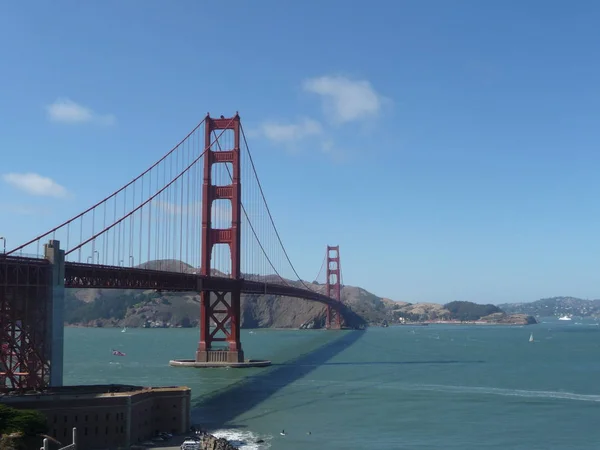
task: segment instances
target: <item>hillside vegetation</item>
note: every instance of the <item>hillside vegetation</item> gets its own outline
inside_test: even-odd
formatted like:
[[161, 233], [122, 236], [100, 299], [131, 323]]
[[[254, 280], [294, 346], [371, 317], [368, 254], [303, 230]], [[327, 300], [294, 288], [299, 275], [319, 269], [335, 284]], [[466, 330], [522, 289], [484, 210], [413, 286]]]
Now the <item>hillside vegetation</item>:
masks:
[[16, 409], [0, 403], [0, 450], [26, 450], [32, 448], [39, 448], [42, 441], [41, 435], [47, 432], [47, 423], [45, 415], [38, 411]]
[[[67, 325], [105, 327], [197, 327], [199, 323], [200, 305], [200, 295], [193, 293], [100, 289], [67, 289], [65, 297], [65, 321]], [[341, 292], [342, 302], [368, 324], [375, 325], [404, 322], [445, 321], [471, 321], [486, 320], [496, 323], [512, 323], [513, 319], [496, 306], [457, 301], [443, 305], [435, 303], [416, 303], [398, 302], [379, 297], [359, 287], [343, 286]], [[245, 328], [320, 328], [325, 324], [326, 307], [319, 303], [300, 299], [267, 295], [241, 295], [241, 325]], [[194, 272], [195, 268], [176, 260], [159, 260], [146, 263], [139, 267], [150, 269]], [[310, 285], [318, 292], [325, 293], [325, 285], [314, 282]], [[302, 282], [287, 280], [290, 285], [303, 287]], [[530, 323], [522, 318], [516, 318], [517, 322]], [[275, 281], [270, 277], [264, 277], [263, 281]], [[214, 275], [224, 275], [215, 271]]]
[[490, 304], [480, 304], [464, 301], [454, 301], [444, 305], [433, 303], [418, 303], [414, 304], [403, 302], [396, 302], [394, 306], [391, 306], [391, 314], [393, 317], [393, 321], [409, 322], [422, 322], [455, 321], [465, 322], [480, 321], [493, 323], [522, 324], [535, 323], [535, 319], [520, 315], [515, 315], [507, 314], [498, 307]]
[[489, 304], [484, 305], [463, 301], [454, 301], [445, 305], [444, 308], [448, 310], [452, 319], [463, 321], [473, 321], [481, 319], [483, 317], [496, 313], [502, 313], [503, 311], [496, 306]]
[[[197, 327], [199, 322], [200, 304], [200, 296], [195, 293], [179, 293], [148, 291], [85, 289], [67, 289], [65, 296], [65, 322], [69, 325], [104, 327], [108, 326], [129, 327]], [[294, 298], [265, 295], [242, 295], [241, 304], [241, 326], [247, 328], [260, 328], [264, 327], [283, 328], [298, 328], [303, 326], [318, 328], [324, 326], [326, 307], [320, 303]], [[361, 317], [369, 323], [378, 323], [388, 319], [389, 312], [382, 299], [360, 288], [345, 286], [342, 290], [342, 301]], [[324, 291], [324, 287], [319, 285], [318, 289]]]
[[586, 300], [569, 296], [565, 297], [556, 297], [541, 299], [533, 302], [523, 303], [507, 303], [498, 306], [506, 312], [513, 313], [527, 314], [541, 317], [545, 317], [569, 315], [584, 317], [600, 317], [600, 300]]

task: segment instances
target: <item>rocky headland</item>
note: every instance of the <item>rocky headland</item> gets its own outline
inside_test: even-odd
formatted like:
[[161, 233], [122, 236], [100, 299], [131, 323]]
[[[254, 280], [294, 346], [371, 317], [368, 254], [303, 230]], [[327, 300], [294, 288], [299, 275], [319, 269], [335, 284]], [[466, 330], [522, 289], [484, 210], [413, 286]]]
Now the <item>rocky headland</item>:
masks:
[[[195, 293], [186, 293], [106, 289], [67, 289], [65, 297], [65, 325], [87, 327], [143, 327], [148, 328], [199, 327], [200, 296]], [[371, 326], [384, 326], [411, 323], [472, 323], [524, 324], [536, 323], [534, 318], [525, 314], [508, 314], [494, 305], [484, 305], [468, 302], [452, 302], [444, 305], [436, 303], [409, 303], [376, 296], [362, 288], [353, 286], [342, 286], [342, 300], [362, 321]], [[304, 329], [323, 328], [327, 309], [321, 304], [300, 299], [267, 295], [243, 295], [241, 301], [241, 326], [245, 328], [287, 328]], [[313, 282], [311, 287], [320, 292], [325, 292], [325, 285]], [[290, 284], [300, 284], [291, 280]]]
[[600, 318], [600, 299], [582, 299], [574, 297], [563, 296], [559, 297], [546, 298], [531, 302], [507, 303], [499, 305], [500, 308], [508, 313], [523, 314], [532, 315], [536, 317], [559, 317], [563, 316], [578, 317], [587, 317], [596, 319]]
[[209, 434], [205, 434], [201, 440], [201, 446], [202, 450], [237, 450], [239, 449], [230, 443], [230, 442], [223, 438], [218, 438], [214, 436]]
[[428, 324], [433, 323], [447, 323], [451, 324], [456, 323], [526, 325], [538, 323], [534, 317], [526, 314], [508, 314], [496, 306], [490, 304], [484, 305], [468, 302], [452, 302], [445, 305], [434, 303], [417, 303], [413, 304], [405, 302], [394, 302], [394, 304], [388, 303], [393, 318], [390, 324], [395, 323], [403, 324], [420, 323]]

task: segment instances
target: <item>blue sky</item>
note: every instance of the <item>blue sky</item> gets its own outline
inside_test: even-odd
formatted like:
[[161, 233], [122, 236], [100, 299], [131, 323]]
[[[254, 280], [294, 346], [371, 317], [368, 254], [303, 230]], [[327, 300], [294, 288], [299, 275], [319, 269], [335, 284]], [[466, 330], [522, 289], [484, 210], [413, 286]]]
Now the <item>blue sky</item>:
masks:
[[[272, 211], [291, 256], [302, 276], [310, 279], [317, 272], [327, 244], [340, 244], [344, 281], [397, 300], [443, 302], [460, 299], [481, 302], [526, 301], [560, 294], [600, 299], [599, 253], [600, 79], [600, 4], [590, 1], [376, 1], [365, 7], [345, 1], [196, 2], [191, 1], [5, 2], [0, 6], [0, 175], [0, 232], [12, 247], [68, 218], [133, 178], [183, 137], [209, 111], [214, 115], [240, 112]], [[50, 114], [65, 103], [70, 117]]]

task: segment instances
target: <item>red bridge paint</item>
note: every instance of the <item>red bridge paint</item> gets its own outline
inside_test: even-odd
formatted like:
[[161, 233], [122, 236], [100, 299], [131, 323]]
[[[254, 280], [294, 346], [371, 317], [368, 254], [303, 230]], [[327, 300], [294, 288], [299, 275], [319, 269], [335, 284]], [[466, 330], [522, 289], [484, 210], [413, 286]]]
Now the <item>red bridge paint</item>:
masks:
[[[208, 114], [205, 120], [205, 148], [207, 152], [204, 161], [204, 176], [202, 188], [202, 238], [201, 275], [208, 278], [211, 274], [211, 258], [214, 245], [225, 244], [229, 246], [231, 257], [231, 279], [239, 281], [241, 277], [241, 193], [240, 170], [240, 119], [238, 113], [232, 118], [213, 119]], [[201, 293], [200, 338], [196, 354], [196, 362], [213, 362], [214, 358], [222, 359], [222, 352], [214, 353], [213, 342], [225, 341], [227, 345], [227, 362], [244, 362], [244, 355], [240, 339], [240, 313], [241, 283], [235, 282], [226, 289], [203, 289]], [[226, 199], [231, 201], [231, 224], [229, 229], [213, 230], [211, 221], [213, 202], [219, 199]], [[212, 180], [212, 165], [230, 163], [232, 168], [232, 183], [226, 186], [215, 187]], [[211, 133], [216, 130], [233, 130], [233, 149], [211, 148]], [[215, 324], [215, 328], [211, 330], [211, 321]]]
[[[273, 221], [249, 151], [240, 119], [237, 113], [234, 117], [213, 119], [209, 115], [169, 152], [135, 179], [81, 213], [52, 229], [0, 256], [0, 391], [42, 390], [50, 385], [62, 385], [63, 323], [64, 288], [132, 289], [199, 292], [201, 296], [200, 335], [195, 362], [237, 364], [244, 361], [244, 353], [240, 339], [240, 294], [284, 296], [319, 302], [326, 306], [326, 328], [339, 329], [346, 323], [365, 324], [341, 299], [342, 278], [338, 247], [327, 246], [327, 286], [305, 283], [299, 276], [290, 260]], [[293, 271], [298, 281], [288, 281], [280, 274], [281, 262], [269, 255], [252, 224], [241, 196], [241, 155], [249, 155], [249, 167], [258, 186], [270, 228], [265, 238], [283, 252], [278, 255]], [[230, 224], [211, 223], [211, 213], [216, 200], [231, 202]], [[248, 223], [259, 247], [252, 252], [242, 251], [241, 219]], [[242, 274], [241, 253], [265, 258], [269, 265], [264, 272], [255, 274], [245, 261]], [[229, 248], [230, 262], [221, 267], [213, 249], [219, 243]], [[224, 165], [228, 168], [227, 185], [218, 185], [218, 176], [213, 179], [213, 169]], [[233, 137], [224, 144], [218, 139], [226, 131]], [[165, 169], [175, 160], [175, 174]], [[183, 212], [192, 221], [183, 221]], [[169, 206], [163, 202], [175, 199]], [[61, 238], [66, 248], [61, 249]]]
[[327, 263], [326, 274], [326, 295], [331, 298], [337, 301], [339, 305], [333, 304], [335, 305], [328, 304], [327, 308], [326, 325], [326, 329], [341, 329], [341, 312], [340, 308], [341, 304], [341, 284], [340, 280], [341, 274], [339, 250], [339, 246], [327, 246], [326, 263]]

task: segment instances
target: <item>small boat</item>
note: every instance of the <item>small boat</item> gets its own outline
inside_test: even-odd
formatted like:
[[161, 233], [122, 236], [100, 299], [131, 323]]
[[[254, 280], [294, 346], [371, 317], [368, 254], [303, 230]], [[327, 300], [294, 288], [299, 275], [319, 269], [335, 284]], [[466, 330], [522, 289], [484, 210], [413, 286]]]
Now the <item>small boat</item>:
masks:
[[125, 333], [127, 331], [127, 327], [125, 327], [120, 331], [123, 333]]
[[558, 320], [565, 321], [570, 321], [573, 319], [569, 316], [565, 315], [560, 317], [559, 316]]
[[531, 333], [529, 338], [529, 342], [534, 342], [534, 340], [533, 333]]

